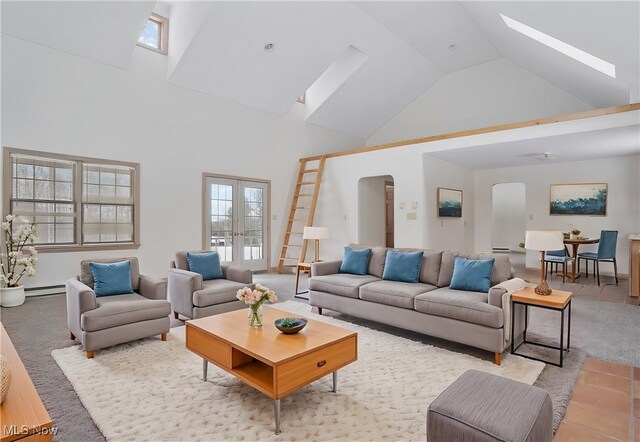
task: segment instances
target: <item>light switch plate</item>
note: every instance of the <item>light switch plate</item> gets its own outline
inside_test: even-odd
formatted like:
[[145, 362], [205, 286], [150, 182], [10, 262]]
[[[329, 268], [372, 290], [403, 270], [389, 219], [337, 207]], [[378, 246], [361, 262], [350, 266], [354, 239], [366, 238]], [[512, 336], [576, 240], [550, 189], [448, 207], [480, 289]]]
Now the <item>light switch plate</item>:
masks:
[[417, 216], [415, 212], [411, 212], [406, 214], [406, 219], [409, 220], [416, 220], [417, 218]]

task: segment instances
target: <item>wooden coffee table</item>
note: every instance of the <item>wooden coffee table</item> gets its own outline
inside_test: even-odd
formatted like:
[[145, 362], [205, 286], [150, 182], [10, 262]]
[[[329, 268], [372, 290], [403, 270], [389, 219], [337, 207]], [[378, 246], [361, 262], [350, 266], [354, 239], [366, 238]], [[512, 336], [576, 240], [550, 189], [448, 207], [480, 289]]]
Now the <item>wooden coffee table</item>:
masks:
[[357, 360], [357, 333], [332, 325], [309, 319], [306, 327], [298, 334], [286, 335], [277, 330], [273, 323], [277, 318], [301, 316], [270, 307], [264, 307], [264, 326], [260, 328], [249, 328], [246, 309], [231, 312], [193, 320], [186, 321], [186, 348], [197, 354], [203, 358], [203, 380], [207, 379], [208, 362], [212, 363], [265, 394], [274, 399], [275, 433], [280, 434], [280, 401], [284, 397], [328, 374], [333, 373], [333, 392], [337, 392], [337, 370]]

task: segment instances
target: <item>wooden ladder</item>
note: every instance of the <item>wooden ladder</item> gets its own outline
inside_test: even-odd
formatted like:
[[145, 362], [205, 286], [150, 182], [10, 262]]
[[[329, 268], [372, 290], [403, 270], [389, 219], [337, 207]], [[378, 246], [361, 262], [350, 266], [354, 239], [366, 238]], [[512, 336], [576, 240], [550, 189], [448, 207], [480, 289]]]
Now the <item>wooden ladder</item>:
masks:
[[313, 226], [313, 222], [326, 158], [323, 154], [319, 159], [308, 159], [304, 158], [300, 160], [299, 170], [292, 200], [289, 218], [286, 228], [277, 270], [281, 274], [285, 267], [295, 267], [299, 262], [303, 262], [306, 256], [308, 240], [302, 239], [304, 226]]

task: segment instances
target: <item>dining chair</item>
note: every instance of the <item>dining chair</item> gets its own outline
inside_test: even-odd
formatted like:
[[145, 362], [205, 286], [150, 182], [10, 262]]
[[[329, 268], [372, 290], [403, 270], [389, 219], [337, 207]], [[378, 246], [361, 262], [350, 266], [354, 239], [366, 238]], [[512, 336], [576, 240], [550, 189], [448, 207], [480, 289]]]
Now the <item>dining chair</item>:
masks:
[[546, 252], [544, 261], [545, 269], [545, 278], [550, 269], [552, 275], [553, 273], [554, 264], [557, 272], [557, 268], [558, 264], [562, 264], [562, 270], [563, 284], [567, 275], [567, 263], [573, 261], [573, 258], [569, 254], [565, 246], [565, 248], [561, 250], [551, 251]]
[[617, 286], [618, 284], [616, 253], [618, 231], [606, 230], [602, 230], [601, 233], [597, 252], [586, 252], [578, 253], [578, 271], [580, 268], [580, 260], [584, 258], [586, 265], [586, 276], [588, 279], [588, 263], [590, 260], [594, 261], [594, 273], [597, 279], [598, 286], [600, 285], [599, 264], [601, 262], [612, 262], [614, 266], [614, 273]]

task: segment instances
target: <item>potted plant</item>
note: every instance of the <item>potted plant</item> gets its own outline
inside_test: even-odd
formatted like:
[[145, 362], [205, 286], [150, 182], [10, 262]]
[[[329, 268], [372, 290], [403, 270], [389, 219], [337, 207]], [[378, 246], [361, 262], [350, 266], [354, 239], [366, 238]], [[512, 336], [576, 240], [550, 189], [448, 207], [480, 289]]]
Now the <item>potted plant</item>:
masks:
[[573, 228], [570, 232], [570, 239], [579, 239], [581, 232], [581, 230]]
[[34, 225], [25, 219], [9, 214], [2, 223], [2, 251], [0, 257], [2, 272], [0, 276], [0, 306], [5, 307], [11, 307], [23, 304], [25, 300], [24, 286], [19, 284], [23, 276], [32, 277], [35, 273], [35, 264], [37, 260], [37, 252], [33, 244], [36, 233]]

